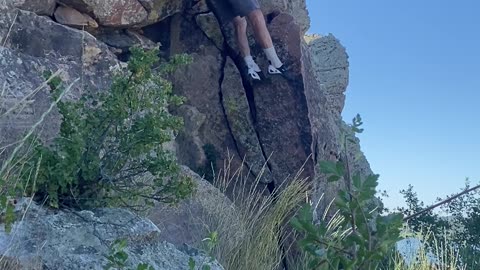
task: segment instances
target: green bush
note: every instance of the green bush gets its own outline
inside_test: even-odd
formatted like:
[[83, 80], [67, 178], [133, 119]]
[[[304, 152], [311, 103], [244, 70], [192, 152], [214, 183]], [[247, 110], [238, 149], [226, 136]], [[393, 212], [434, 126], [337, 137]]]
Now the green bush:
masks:
[[[154, 69], [154, 64], [158, 63], [158, 50], [146, 51], [133, 47], [132, 56], [127, 68], [115, 75], [110, 90], [82, 96], [79, 102], [63, 101], [56, 104], [63, 119], [60, 130], [60, 134], [53, 142], [46, 144], [35, 138], [31, 138], [32, 157], [23, 164], [24, 172], [22, 176], [27, 193], [34, 194], [39, 201], [47, 200], [52, 207], [90, 208], [108, 206], [118, 206], [139, 207], [150, 205], [155, 201], [174, 203], [190, 194], [193, 188], [191, 180], [179, 175], [179, 168], [172, 154], [164, 148], [164, 144], [172, 140], [172, 134], [182, 127], [181, 119], [170, 114], [166, 108], [171, 105], [180, 105], [183, 99], [172, 94], [172, 85], [164, 77], [181, 65], [188, 63], [189, 57], [182, 55], [178, 56]], [[54, 97], [58, 96], [64, 87], [60, 79], [50, 80], [50, 86]], [[36, 168], [36, 182], [29, 181], [32, 168]]]
[[[446, 239], [458, 255], [460, 259], [458, 265], [466, 266], [470, 269], [480, 269], [480, 190], [477, 190], [463, 195], [443, 205], [435, 211], [429, 211], [422, 215], [413, 218], [408, 221], [408, 225], [413, 231], [418, 232], [424, 230], [428, 230], [435, 236], [445, 235]], [[397, 208], [406, 215], [410, 215], [421, 211], [427, 208], [424, 202], [420, 200], [412, 185], [409, 185], [407, 189], [401, 191], [406, 203], [406, 207]], [[463, 190], [467, 190], [471, 188], [471, 183], [467, 180]], [[434, 246], [433, 238], [426, 242], [427, 245]], [[451, 194], [446, 198], [452, 198], [455, 194]], [[444, 199], [438, 197], [438, 201], [443, 201]]]
[[303, 250], [307, 253], [305, 257], [307, 269], [342, 269], [363, 270], [378, 269], [382, 262], [392, 250], [399, 239], [403, 223], [403, 215], [397, 214], [381, 215], [382, 205], [375, 196], [378, 183], [378, 175], [371, 175], [364, 177], [357, 173], [351, 172], [351, 166], [347, 151], [349, 143], [355, 143], [352, 133], [360, 133], [362, 122], [360, 116], [357, 116], [350, 127], [351, 131], [344, 132], [342, 139], [342, 158], [339, 162], [325, 161], [320, 163], [321, 172], [327, 174], [329, 183], [344, 180], [345, 188], [339, 191], [335, 203], [338, 210], [331, 220], [317, 221], [313, 219], [313, 208], [307, 204], [300, 212], [298, 216], [291, 221], [292, 226], [305, 237], [299, 243]]

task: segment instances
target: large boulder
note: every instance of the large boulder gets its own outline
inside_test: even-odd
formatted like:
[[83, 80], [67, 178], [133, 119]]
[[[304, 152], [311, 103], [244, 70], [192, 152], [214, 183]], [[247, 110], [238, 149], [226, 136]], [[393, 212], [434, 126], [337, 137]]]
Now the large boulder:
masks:
[[[323, 193], [326, 206], [342, 187], [342, 183], [327, 183], [325, 176], [319, 170], [318, 163], [323, 160], [338, 160], [341, 156], [339, 142], [342, 133], [349, 128], [340, 120], [345, 98], [344, 93], [348, 83], [348, 57], [344, 48], [334, 36], [303, 38], [302, 29], [291, 15], [282, 13], [272, 17], [268, 25], [274, 43], [280, 56], [289, 67], [288, 73], [284, 76], [270, 76], [261, 83], [250, 81], [246, 75], [243, 62], [239, 55], [232, 29], [230, 24], [225, 24], [214, 0], [209, 2], [212, 13], [198, 15], [190, 20], [184, 17], [170, 31], [172, 39], [169, 48], [171, 52], [185, 52], [194, 54], [194, 62], [187, 70], [183, 70], [174, 76], [177, 83], [175, 89], [182, 95], [187, 97], [189, 109], [196, 108], [204, 120], [196, 127], [195, 138], [188, 140], [195, 143], [196, 147], [188, 147], [183, 138], [179, 143], [185, 147], [176, 153], [186, 153], [206, 143], [213, 144], [220, 160], [232, 154], [246, 166], [253, 180], [260, 175], [260, 181], [268, 184], [269, 189], [283, 186], [297, 177], [308, 177], [315, 188], [313, 199], [319, 199]], [[353, 164], [353, 168], [364, 175], [372, 173], [365, 158], [358, 159], [362, 154], [358, 145], [352, 144], [348, 151], [348, 155]], [[268, 65], [262, 50], [250, 39], [252, 52], [260, 66], [264, 67]], [[212, 16], [216, 17], [218, 22], [211, 22]], [[223, 38], [224, 44], [219, 46]], [[204, 35], [197, 34], [200, 30]], [[219, 85], [214, 84], [218, 79]], [[197, 27], [191, 25], [196, 22]], [[213, 56], [220, 55], [220, 59]]]
[[[205, 147], [213, 148], [210, 154], [215, 157], [214, 169], [223, 168], [223, 161], [233, 157], [234, 168], [240, 167], [243, 159], [238, 154], [236, 141], [229, 127], [225, 112], [220, 82], [224, 77], [225, 56], [203, 33], [197, 26], [193, 18], [189, 18], [179, 15], [174, 15], [168, 29], [158, 29], [154, 32], [169, 31], [170, 37], [168, 47], [170, 55], [181, 53], [189, 53], [194, 60], [191, 64], [176, 71], [172, 78], [174, 91], [178, 94], [187, 98], [183, 107], [175, 109], [172, 112], [183, 117], [188, 124], [192, 121], [187, 119], [194, 113], [198, 122], [191, 125], [195, 130], [186, 129], [177, 136], [177, 151], [180, 162], [197, 171], [202, 167], [206, 170], [212, 170], [211, 164], [205, 164], [203, 159], [194, 160], [188, 156], [205, 157]], [[196, 110], [188, 109], [192, 107]]]
[[188, 3], [194, 1], [188, 0], [138, 0], [144, 7], [148, 13], [147, 21], [143, 24], [150, 24], [155, 23], [161, 21], [170, 16], [174, 14], [182, 11], [186, 9]]
[[55, 9], [56, 5], [56, 0], [7, 0], [9, 1], [13, 1], [13, 6], [14, 6], [20, 9], [29, 11], [37, 13], [39, 15], [44, 15], [51, 16], [53, 13]]
[[301, 28], [302, 34], [306, 32], [310, 27], [310, 20], [307, 9], [305, 0], [258, 0], [265, 15], [273, 14], [286, 13], [290, 14], [294, 19], [295, 23]]
[[[317, 170], [317, 163], [322, 160], [336, 158], [339, 150], [338, 141], [341, 124], [339, 116], [344, 100], [328, 93], [338, 93], [342, 95], [346, 88], [347, 81], [335, 82], [339, 77], [334, 74], [330, 76], [329, 70], [335, 70], [335, 64], [344, 63], [338, 69], [343, 71], [341, 78], [348, 78], [348, 68], [347, 55], [337, 40], [331, 38], [324, 41], [327, 45], [309, 47], [303, 39], [302, 30], [291, 15], [282, 13], [274, 17], [268, 26], [279, 55], [289, 67], [289, 72], [284, 76], [271, 76], [262, 83], [252, 83], [246, 76], [243, 62], [239, 57], [231, 25], [223, 22], [214, 1], [209, 1], [213, 14], [202, 14], [195, 17], [176, 16], [170, 23], [170, 43], [168, 47], [171, 54], [186, 52], [193, 55], [194, 62], [174, 75], [174, 88], [177, 93], [186, 97], [189, 112], [195, 107], [202, 119], [192, 136], [187, 132], [180, 134], [177, 141], [179, 146], [177, 153], [181, 156], [202, 156], [201, 145], [213, 145], [217, 156], [217, 167], [221, 169], [222, 161], [232, 155], [244, 164], [252, 178], [268, 184], [269, 189], [282, 186], [297, 177], [308, 177], [318, 188], [319, 192], [328, 191], [333, 195], [338, 187], [334, 185], [327, 186], [326, 181]], [[252, 45], [252, 51], [260, 65], [264, 67], [268, 65], [261, 49]], [[318, 61], [333, 58], [319, 68]], [[192, 164], [192, 160], [187, 160], [191, 168], [196, 168], [202, 164]], [[331, 46], [339, 48], [338, 52], [331, 53]], [[335, 106], [329, 104], [335, 98], [339, 100]], [[213, 15], [219, 22], [208, 22]], [[219, 48], [222, 37], [225, 43]]]
[[[185, 166], [182, 169], [182, 174], [191, 178], [197, 185], [196, 191], [191, 198], [185, 200], [174, 206], [163, 204], [159, 204], [150, 212], [149, 217], [152, 221], [161, 231], [160, 236], [162, 240], [169, 242], [178, 246], [182, 246], [186, 244], [190, 246], [197, 246], [201, 244], [203, 239], [207, 237], [212, 231], [217, 231], [220, 237], [227, 235], [231, 236], [240, 231], [239, 227], [241, 223], [237, 221], [238, 215], [235, 205], [219, 190]], [[230, 240], [235, 242], [235, 238]], [[218, 231], [220, 229], [226, 231]]]
[[88, 15], [80, 12], [75, 9], [67, 6], [59, 6], [55, 11], [54, 16], [56, 21], [61, 24], [77, 28], [97, 28], [98, 24], [95, 20]]
[[345, 102], [345, 92], [348, 85], [349, 75], [348, 66], [349, 68], [348, 56], [345, 49], [341, 44], [332, 34], [326, 36], [312, 35], [305, 38], [307, 42], [313, 69], [316, 79], [324, 92], [327, 99], [327, 105], [332, 115], [341, 120], [341, 115]]
[[199, 253], [188, 254], [179, 250], [172, 244], [162, 241], [160, 237], [161, 231], [150, 220], [142, 218], [126, 210], [118, 209], [100, 209], [92, 211], [69, 212], [53, 211], [40, 207], [26, 199], [21, 201], [17, 208], [19, 217], [24, 216], [22, 220], [15, 223], [11, 233], [5, 232], [4, 228], [0, 228], [0, 253], [19, 269], [80, 269], [103, 269], [109, 262], [106, 257], [111, 253], [114, 242], [118, 240], [126, 240], [127, 244], [124, 250], [128, 256], [125, 266], [131, 269], [137, 269], [138, 264], [147, 264], [158, 270], [188, 270], [190, 257], [194, 260], [197, 266], [208, 264], [212, 269], [219, 270], [224, 269], [216, 262], [210, 262], [209, 258]]
[[[11, 9], [2, 9], [0, 13], [0, 37], [1, 41], [0, 45], [0, 82], [3, 93], [0, 105], [0, 112], [6, 112], [16, 106], [17, 109], [0, 119], [0, 142], [4, 145], [17, 141], [23, 133], [34, 125], [50, 107], [53, 101], [48, 86], [44, 83], [46, 79], [44, 75], [46, 71], [56, 72], [60, 70], [60, 76], [67, 85], [76, 82], [67, 94], [67, 98], [75, 99], [87, 91], [101, 91], [109, 88], [112, 73], [120, 66], [116, 58], [103, 43], [99, 42], [90, 34], [58, 24], [46, 17], [37, 16], [33, 13]], [[39, 128], [45, 140], [49, 140], [57, 134], [61, 116], [54, 110], [45, 119]]]
[[[305, 86], [305, 71], [303, 70], [301, 41], [302, 37], [300, 29], [295, 23], [293, 17], [287, 14], [283, 13], [273, 19], [269, 26], [270, 32], [278, 53], [289, 68], [288, 73], [283, 76], [270, 76], [267, 82], [259, 84], [254, 83], [249, 86], [253, 92], [253, 99], [251, 103], [255, 110], [254, 125], [275, 181], [275, 186], [282, 186], [285, 180], [291, 181], [299, 171], [303, 170], [302, 177], [312, 177], [314, 173], [312, 154], [312, 127], [310, 122], [307, 96], [306, 92], [310, 90]], [[268, 62], [264, 56], [263, 52], [259, 47], [254, 47], [253, 53], [257, 56], [257, 63], [263, 67], [268, 66]]]
[[100, 25], [114, 27], [128, 27], [138, 25], [147, 19], [148, 13], [141, 3], [136, 0], [59, 0], [57, 1], [63, 4], [72, 7], [82, 12], [90, 14], [93, 17], [98, 21]]

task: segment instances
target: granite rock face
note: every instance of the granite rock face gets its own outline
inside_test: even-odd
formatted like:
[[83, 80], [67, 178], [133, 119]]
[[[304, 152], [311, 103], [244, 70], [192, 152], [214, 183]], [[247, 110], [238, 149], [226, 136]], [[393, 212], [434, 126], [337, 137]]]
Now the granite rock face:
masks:
[[98, 24], [93, 18], [86, 14], [80, 12], [70, 7], [66, 6], [59, 6], [55, 11], [54, 16], [55, 20], [59, 23], [65, 25], [77, 28], [89, 27], [93, 28], [97, 28]]
[[141, 3], [136, 0], [59, 0], [60, 3], [74, 8], [90, 15], [96, 19], [100, 25], [114, 27], [126, 27], [138, 25], [146, 20], [148, 16], [147, 10], [143, 7]]
[[[104, 269], [108, 262], [106, 258], [110, 254], [113, 243], [118, 240], [126, 240], [127, 244], [124, 250], [129, 256], [125, 266], [135, 270], [139, 264], [147, 264], [158, 270], [190, 270], [188, 263], [191, 257], [198, 265], [211, 261], [202, 254], [188, 254], [179, 250], [172, 244], [160, 240], [161, 231], [149, 220], [140, 217], [126, 210], [110, 208], [91, 211], [69, 212], [60, 212], [48, 210], [38, 206], [34, 203], [30, 204], [29, 199], [24, 199], [17, 204], [18, 215], [26, 214], [24, 219], [15, 223], [12, 230], [14, 233], [8, 234], [4, 229], [0, 229], [0, 253], [10, 259], [10, 263], [19, 269], [56, 269], [60, 270], [77, 269]], [[224, 270], [216, 261], [208, 263], [214, 270]]]
[[56, 0], [6, 0], [9, 1], [7, 2], [12, 1], [13, 6], [18, 8], [36, 13], [40, 15], [44, 15], [51, 16], [53, 13], [55, 9], [56, 5]]
[[[36, 123], [49, 108], [53, 100], [50, 94], [50, 89], [45, 83], [46, 79], [44, 73], [48, 71], [54, 73], [58, 71], [60, 76], [67, 85], [74, 83], [67, 94], [67, 98], [75, 99], [87, 91], [100, 91], [108, 89], [111, 82], [112, 73], [119, 67], [119, 63], [114, 54], [109, 51], [106, 45], [100, 42], [90, 34], [58, 24], [46, 17], [38, 16], [31, 12], [3, 9], [0, 13], [0, 48], [0, 88], [3, 92], [1, 97], [0, 112], [11, 112], [0, 119], [0, 140], [4, 146], [17, 140], [22, 134]], [[60, 117], [55, 109], [48, 114], [38, 130], [44, 139], [48, 140], [56, 136], [60, 122]]]
[[[242, 231], [240, 228], [241, 224], [236, 207], [223, 193], [208, 182], [192, 171], [185, 165], [182, 169], [182, 174], [193, 179], [197, 186], [197, 190], [192, 197], [181, 202], [179, 205], [173, 206], [165, 204], [158, 204], [150, 211], [149, 218], [160, 230], [160, 239], [181, 247], [185, 244], [191, 246], [198, 246], [202, 241], [211, 231], [215, 230], [221, 237], [227, 235], [231, 236]], [[219, 227], [227, 231], [218, 231]], [[225, 226], [225, 224], [231, 224], [231, 226]], [[236, 240], [230, 239], [234, 242]], [[223, 226], [218, 225], [223, 224]]]
[[[51, 95], [44, 83], [43, 71], [62, 69], [61, 76], [66, 83], [76, 82], [66, 97], [74, 100], [87, 91], [102, 91], [109, 88], [112, 72], [122, 64], [113, 52], [122, 56], [120, 60], [128, 59], [128, 48], [133, 45], [150, 48], [160, 44], [161, 56], [166, 59], [176, 54], [186, 53], [192, 56], [193, 62], [188, 66], [180, 68], [168, 78], [172, 81], [175, 93], [186, 98], [186, 102], [180, 107], [170, 109], [173, 114], [183, 117], [186, 126], [177, 136], [173, 145], [178, 161], [196, 172], [242, 168], [241, 173], [252, 186], [258, 180], [260, 189], [272, 192], [298, 178], [308, 178], [315, 190], [312, 196], [315, 201], [323, 194], [327, 205], [342, 185], [328, 183], [318, 169], [318, 163], [323, 160], [339, 159], [339, 139], [346, 128], [341, 119], [348, 79], [348, 56], [344, 48], [334, 36], [303, 36], [309, 25], [308, 13], [303, 0], [286, 1], [260, 0], [278, 54], [289, 70], [284, 76], [268, 76], [261, 82], [252, 82], [246, 74], [246, 69], [237, 48], [231, 23], [224, 21], [218, 7], [219, 0], [183, 1], [161, 0], [59, 0], [55, 14], [31, 9], [39, 14], [55, 15], [57, 23], [45, 16], [39, 16], [31, 12], [14, 9], [10, 2], [9, 8], [0, 10], [0, 90], [4, 88], [0, 112], [8, 111], [13, 105], [23, 101], [21, 109], [11, 111], [6, 118], [0, 119], [0, 142], [8, 144], [17, 140], [23, 132], [38, 121], [51, 104]], [[163, 237], [176, 244], [198, 238], [195, 226], [178, 221], [186, 216], [186, 209], [192, 209], [197, 213], [204, 213], [209, 206], [203, 200], [214, 188], [204, 186], [201, 180], [201, 195], [181, 206], [179, 212], [168, 212], [173, 209], [159, 208], [154, 222], [167, 230]], [[42, 138], [49, 140], [55, 136], [61, 119], [54, 109], [42, 124]], [[350, 160], [355, 160], [354, 168], [364, 174], [372, 173], [365, 158], [357, 158], [361, 153], [359, 145], [348, 148]], [[264, 72], [268, 65], [262, 50], [257, 44], [250, 32], [249, 39], [253, 55]], [[90, 33], [65, 26], [69, 25], [77, 27], [85, 23], [79, 14], [91, 17], [90, 23], [99, 27]], [[173, 232], [176, 223], [181, 225], [183, 231], [192, 230], [183, 236]], [[172, 219], [162, 223], [162, 210], [172, 215]], [[16, 7], [30, 9], [22, 3], [36, 2], [15, 0]]]

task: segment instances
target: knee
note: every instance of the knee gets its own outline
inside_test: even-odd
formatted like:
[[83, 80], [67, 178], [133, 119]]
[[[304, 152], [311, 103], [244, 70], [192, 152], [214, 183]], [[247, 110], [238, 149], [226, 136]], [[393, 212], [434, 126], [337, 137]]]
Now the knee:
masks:
[[263, 13], [260, 9], [256, 9], [248, 14], [248, 20], [253, 24], [264, 23], [265, 21], [265, 17], [264, 19]]
[[233, 21], [235, 28], [235, 29], [237, 33], [241, 33], [246, 32], [247, 26], [247, 22], [245, 18], [237, 17], [233, 20]]

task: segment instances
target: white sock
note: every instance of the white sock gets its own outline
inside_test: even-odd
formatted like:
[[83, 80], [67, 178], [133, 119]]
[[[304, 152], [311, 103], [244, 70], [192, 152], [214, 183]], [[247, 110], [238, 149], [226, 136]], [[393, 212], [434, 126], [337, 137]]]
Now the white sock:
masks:
[[265, 53], [267, 58], [275, 68], [280, 68], [283, 64], [280, 59], [279, 59], [274, 47], [269, 47], [271, 48], [264, 49], [264, 53]]
[[248, 55], [244, 57], [244, 60], [248, 68], [251, 68], [258, 72], [259, 70], [258, 66], [255, 62], [252, 56], [250, 55]]

